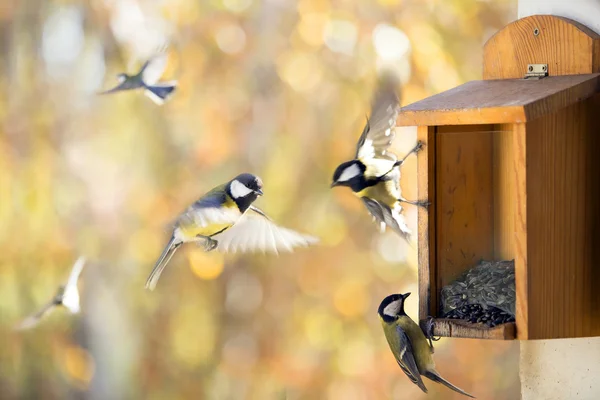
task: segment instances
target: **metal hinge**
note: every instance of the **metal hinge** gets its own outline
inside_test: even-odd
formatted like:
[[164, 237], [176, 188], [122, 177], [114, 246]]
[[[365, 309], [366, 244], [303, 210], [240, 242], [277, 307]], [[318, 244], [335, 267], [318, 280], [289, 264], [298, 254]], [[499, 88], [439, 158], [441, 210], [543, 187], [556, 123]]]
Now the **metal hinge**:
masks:
[[527, 72], [524, 77], [524, 79], [540, 79], [544, 77], [548, 76], [548, 65], [546, 64], [528, 64], [527, 71]]

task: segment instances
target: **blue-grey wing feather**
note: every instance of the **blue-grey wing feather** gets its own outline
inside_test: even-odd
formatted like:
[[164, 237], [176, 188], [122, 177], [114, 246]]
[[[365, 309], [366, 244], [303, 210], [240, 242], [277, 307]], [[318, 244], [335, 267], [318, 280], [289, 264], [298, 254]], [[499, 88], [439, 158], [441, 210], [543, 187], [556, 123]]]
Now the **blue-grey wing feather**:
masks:
[[414, 357], [414, 353], [412, 345], [405, 331], [398, 325], [396, 328], [396, 336], [398, 339], [398, 347], [399, 353], [395, 354], [396, 360], [399, 365], [408, 378], [426, 393], [428, 392], [423, 382]]

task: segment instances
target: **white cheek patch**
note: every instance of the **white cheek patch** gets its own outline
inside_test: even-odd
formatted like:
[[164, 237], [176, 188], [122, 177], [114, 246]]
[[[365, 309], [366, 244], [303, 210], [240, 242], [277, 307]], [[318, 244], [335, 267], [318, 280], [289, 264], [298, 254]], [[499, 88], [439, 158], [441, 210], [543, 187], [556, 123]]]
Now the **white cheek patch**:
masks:
[[384, 308], [383, 313], [388, 316], [395, 317], [399, 315], [402, 305], [403, 300], [399, 299], [391, 303]]
[[361, 171], [357, 164], [352, 164], [351, 166], [346, 168], [343, 172], [338, 179], [338, 182], [344, 182], [349, 180], [355, 177], [361, 173]]
[[235, 198], [240, 198], [244, 197], [253, 192], [254, 191], [250, 189], [237, 180], [233, 180], [230, 186], [231, 195]]

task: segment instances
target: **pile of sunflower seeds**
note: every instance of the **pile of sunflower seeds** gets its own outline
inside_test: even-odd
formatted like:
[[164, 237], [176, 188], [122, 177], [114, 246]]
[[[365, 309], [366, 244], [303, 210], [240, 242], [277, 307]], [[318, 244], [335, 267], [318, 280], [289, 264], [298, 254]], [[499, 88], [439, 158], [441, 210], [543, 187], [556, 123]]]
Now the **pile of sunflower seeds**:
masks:
[[491, 327], [506, 323], [515, 321], [515, 317], [512, 315], [496, 307], [490, 307], [486, 310], [481, 305], [475, 304], [470, 305], [466, 305], [451, 311], [444, 316], [444, 318], [465, 320], [471, 323], [481, 323]]
[[441, 294], [442, 316], [446, 318], [462, 319], [475, 323], [485, 323], [491, 327], [501, 323], [514, 321], [516, 296], [515, 285], [514, 260], [509, 261], [484, 261], [464, 273], [456, 280], [442, 289]]

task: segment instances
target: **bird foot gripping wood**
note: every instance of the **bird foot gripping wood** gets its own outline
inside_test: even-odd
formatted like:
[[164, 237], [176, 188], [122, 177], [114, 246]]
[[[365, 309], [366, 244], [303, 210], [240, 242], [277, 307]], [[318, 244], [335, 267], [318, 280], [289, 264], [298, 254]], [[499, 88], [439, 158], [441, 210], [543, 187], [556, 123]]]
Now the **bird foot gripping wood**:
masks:
[[412, 201], [404, 199], [399, 199], [398, 201], [402, 203], [405, 203], [414, 205], [425, 208], [427, 209], [431, 203], [430, 202], [426, 200], [422, 200]]
[[434, 350], [433, 341], [439, 341], [441, 337], [435, 338], [433, 334], [434, 324], [434, 317], [430, 316], [428, 316], [425, 322], [424, 332], [429, 342], [430, 348], [432, 353], [434, 353]]

